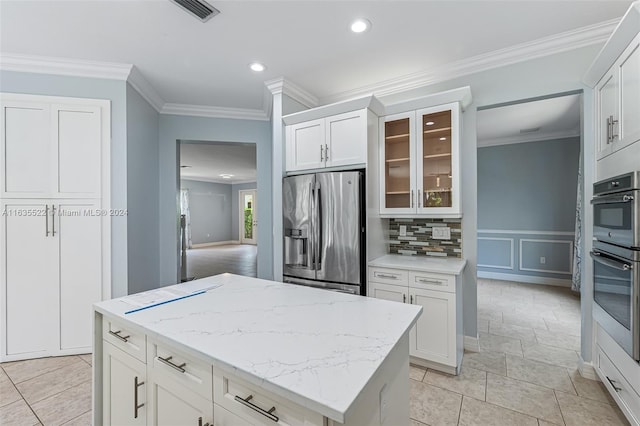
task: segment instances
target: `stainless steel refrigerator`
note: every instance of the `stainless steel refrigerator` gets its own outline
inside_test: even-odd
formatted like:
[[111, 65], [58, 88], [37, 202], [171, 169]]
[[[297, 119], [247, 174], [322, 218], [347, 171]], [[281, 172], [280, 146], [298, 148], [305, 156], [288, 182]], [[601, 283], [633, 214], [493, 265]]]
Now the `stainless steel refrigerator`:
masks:
[[364, 180], [363, 173], [358, 171], [350, 172], [328, 172], [286, 177], [283, 181], [284, 281], [303, 285], [326, 288], [332, 290], [365, 295], [364, 276], [365, 270], [364, 259]]

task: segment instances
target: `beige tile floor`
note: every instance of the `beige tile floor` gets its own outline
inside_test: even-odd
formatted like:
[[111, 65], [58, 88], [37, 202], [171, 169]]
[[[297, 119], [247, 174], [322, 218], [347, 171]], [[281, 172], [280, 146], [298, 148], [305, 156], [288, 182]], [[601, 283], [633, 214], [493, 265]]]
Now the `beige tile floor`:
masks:
[[[480, 352], [466, 352], [460, 376], [451, 376], [437, 371], [411, 367], [411, 391], [410, 412], [413, 426], [462, 425], [526, 425], [537, 426], [560, 425], [599, 426], [628, 424], [601, 383], [582, 378], [576, 368], [580, 341], [580, 300], [568, 290], [545, 286], [486, 280], [478, 280], [478, 321], [480, 336]], [[86, 355], [0, 363], [0, 426], [16, 425], [91, 425], [91, 357]]]
[[580, 347], [580, 299], [567, 289], [538, 285], [479, 279], [478, 284], [478, 323], [480, 352], [465, 352], [461, 374], [455, 376], [411, 366], [411, 412], [412, 426], [435, 425], [520, 425], [543, 426], [551, 425], [586, 426], [624, 425], [628, 423], [601, 383], [583, 378], [577, 370], [578, 354]]

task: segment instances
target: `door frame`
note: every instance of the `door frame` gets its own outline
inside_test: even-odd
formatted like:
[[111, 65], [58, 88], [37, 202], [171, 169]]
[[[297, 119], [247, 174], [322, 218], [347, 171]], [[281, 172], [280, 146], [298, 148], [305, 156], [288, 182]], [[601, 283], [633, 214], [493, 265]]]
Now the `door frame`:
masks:
[[[239, 232], [238, 237], [240, 244], [246, 244], [257, 245], [257, 236], [255, 230], [257, 227], [257, 219], [256, 215], [257, 211], [257, 189], [243, 189], [238, 191], [238, 216]], [[244, 194], [248, 193], [253, 193], [253, 204], [252, 208], [254, 224], [253, 225], [254, 230], [253, 234], [254, 238], [248, 239], [243, 238], [244, 234], [244, 209], [243, 204], [244, 198]]]

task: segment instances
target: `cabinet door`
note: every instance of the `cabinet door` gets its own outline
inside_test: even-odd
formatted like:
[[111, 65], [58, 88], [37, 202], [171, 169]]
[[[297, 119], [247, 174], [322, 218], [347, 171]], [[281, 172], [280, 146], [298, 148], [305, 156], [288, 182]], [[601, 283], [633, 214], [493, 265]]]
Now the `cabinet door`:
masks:
[[459, 116], [457, 103], [443, 106], [425, 109], [417, 111], [416, 129], [417, 141], [417, 203], [417, 213], [422, 214], [460, 214], [459, 136]]
[[414, 128], [415, 114], [412, 112], [384, 117], [380, 119], [380, 169], [381, 173], [380, 194], [381, 205], [379, 210], [383, 214], [408, 214], [416, 212], [415, 158], [415, 141]]
[[52, 220], [51, 205], [40, 202], [22, 201], [6, 201], [1, 203], [0, 250], [0, 309], [2, 313], [0, 347], [2, 351], [0, 355], [3, 361], [49, 355], [55, 344], [55, 333], [57, 329], [56, 307], [53, 301], [57, 300], [58, 288], [57, 250], [55, 240], [51, 235]]
[[220, 405], [214, 403], [214, 426], [252, 426], [254, 423], [249, 422], [249, 421], [238, 416], [221, 407]]
[[323, 168], [325, 164], [325, 123], [324, 119], [320, 119], [307, 122], [287, 126], [286, 133], [286, 170], [290, 171]]
[[368, 294], [370, 297], [403, 303], [407, 303], [407, 298], [408, 288], [406, 287], [383, 284], [378, 283], [374, 282], [369, 282], [368, 289]]
[[92, 338], [92, 304], [101, 300], [102, 278], [101, 217], [98, 213], [99, 204], [91, 202], [65, 201], [57, 204], [53, 223], [59, 254], [60, 293], [59, 298], [60, 335], [58, 349], [62, 351], [73, 351], [77, 353], [83, 348], [90, 351]]
[[0, 133], [0, 157], [1, 171], [0, 175], [1, 195], [7, 198], [45, 198], [50, 195], [52, 188], [51, 154], [50, 109], [47, 104], [34, 102], [23, 102], [3, 100], [1, 104], [2, 110]]
[[150, 424], [161, 426], [201, 426], [213, 424], [213, 401], [204, 398], [174, 380], [163, 371], [152, 369], [149, 373], [150, 399], [149, 410]]
[[146, 402], [146, 388], [147, 390], [145, 364], [120, 350], [104, 340], [103, 342], [103, 424], [124, 426], [133, 425], [146, 426], [147, 411]]
[[99, 198], [100, 194], [101, 160], [101, 107], [82, 105], [53, 105], [51, 109], [52, 115], [52, 124], [53, 144], [55, 151], [53, 156], [54, 196], [68, 198]]
[[619, 65], [620, 87], [620, 126], [614, 128], [614, 135], [619, 131], [620, 148], [640, 140], [640, 33], [632, 42], [623, 53], [620, 59]]
[[362, 164], [366, 163], [367, 151], [367, 118], [366, 109], [333, 116], [325, 119], [326, 133], [326, 138], [325, 157], [327, 167]]
[[604, 76], [596, 89], [598, 104], [598, 111], [597, 113], [598, 121], [597, 125], [598, 129], [598, 138], [596, 142], [597, 150], [597, 159], [601, 158], [611, 153], [613, 148], [613, 143], [617, 138], [612, 136], [618, 133], [614, 130], [619, 127], [617, 123], [611, 120], [618, 120], [618, 101], [619, 81], [618, 74], [615, 69]]
[[455, 294], [414, 288], [409, 288], [410, 303], [422, 306], [423, 311], [410, 335], [410, 355], [427, 360], [456, 367], [456, 333]]

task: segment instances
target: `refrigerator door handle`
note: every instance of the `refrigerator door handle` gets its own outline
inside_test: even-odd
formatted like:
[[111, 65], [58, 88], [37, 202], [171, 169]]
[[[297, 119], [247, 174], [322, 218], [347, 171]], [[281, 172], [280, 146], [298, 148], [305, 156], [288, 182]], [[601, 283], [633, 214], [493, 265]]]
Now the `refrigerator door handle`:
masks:
[[311, 212], [310, 217], [310, 225], [309, 242], [310, 260], [310, 264], [309, 269], [314, 270], [316, 269], [316, 262], [315, 258], [316, 254], [316, 247], [315, 224], [315, 209], [314, 205], [315, 195], [314, 197], [315, 189], [314, 191], [315, 183], [313, 182], [309, 184], [309, 203]]
[[322, 267], [322, 240], [321, 242], [322, 228], [321, 230], [322, 223], [320, 219], [320, 184], [316, 182], [315, 187], [313, 209], [313, 220], [315, 227], [314, 244], [315, 242], [315, 269], [319, 271]]

